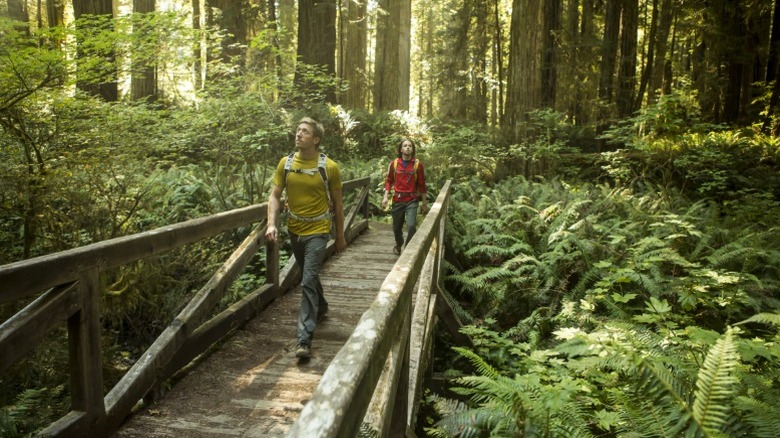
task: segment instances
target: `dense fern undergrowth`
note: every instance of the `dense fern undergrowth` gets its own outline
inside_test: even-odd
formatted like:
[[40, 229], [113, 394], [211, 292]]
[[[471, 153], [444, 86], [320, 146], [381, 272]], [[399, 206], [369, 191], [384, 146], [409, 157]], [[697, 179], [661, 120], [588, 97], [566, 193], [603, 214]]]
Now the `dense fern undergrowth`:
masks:
[[[780, 417], [773, 403], [778, 397], [778, 347], [780, 264], [778, 142], [759, 131], [676, 123], [660, 116], [690, 107], [684, 96], [668, 96], [649, 114], [642, 114], [590, 142], [602, 141], [609, 152], [584, 154], [577, 141], [585, 135], [552, 111], [531, 113], [527, 138], [517, 144], [487, 127], [418, 120], [406, 113], [370, 114], [322, 104], [299, 107], [269, 101], [226, 84], [194, 108], [98, 101], [55, 94], [26, 108], [27, 136], [37, 142], [26, 146], [9, 131], [2, 131], [0, 154], [0, 243], [5, 248], [0, 263], [7, 263], [265, 201], [274, 164], [292, 149], [291, 126], [304, 114], [323, 120], [327, 133], [322, 149], [342, 165], [344, 179], [372, 176], [372, 211], [380, 221], [388, 218], [379, 208], [384, 173], [401, 136], [414, 137], [425, 164], [431, 200], [446, 179], [455, 182], [448, 228], [448, 274], [443, 287], [453, 296], [476, 348], [437, 348], [437, 368], [447, 371], [449, 391], [429, 394], [418, 432], [430, 436], [778, 436]], [[172, 253], [105, 273], [102, 312], [105, 386], [110, 388], [250, 230], [238, 230]], [[67, 345], [62, 331], [0, 376], [0, 436], [28, 436], [68, 410]], [[220, 307], [230, 305], [264, 280], [262, 254], [239, 280]], [[0, 304], [3, 321], [26, 303]], [[42, 160], [31, 168], [28, 164], [32, 145]]]

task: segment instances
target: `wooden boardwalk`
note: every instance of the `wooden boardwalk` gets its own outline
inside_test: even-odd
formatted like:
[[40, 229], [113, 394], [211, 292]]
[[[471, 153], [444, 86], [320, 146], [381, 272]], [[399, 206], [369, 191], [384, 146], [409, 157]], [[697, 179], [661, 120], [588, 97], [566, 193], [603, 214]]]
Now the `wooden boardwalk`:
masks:
[[369, 229], [351, 243], [344, 253], [337, 254], [326, 262], [321, 275], [330, 313], [318, 324], [312, 346], [312, 360], [301, 364], [294, 356], [300, 295], [300, 285], [275, 301], [271, 305], [207, 356], [194, 362], [164, 397], [133, 415], [114, 436], [118, 438], [153, 437], [260, 437], [285, 435], [314, 391], [322, 375], [332, 359], [350, 336], [361, 316], [373, 301], [382, 283], [397, 260], [392, 251], [394, 241], [390, 224], [371, 222]]

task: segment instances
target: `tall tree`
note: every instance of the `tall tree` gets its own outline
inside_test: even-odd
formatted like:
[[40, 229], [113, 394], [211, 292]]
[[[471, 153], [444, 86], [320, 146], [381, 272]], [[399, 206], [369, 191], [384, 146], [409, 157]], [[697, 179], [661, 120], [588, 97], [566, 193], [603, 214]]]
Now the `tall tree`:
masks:
[[[102, 80], [98, 80], [98, 84], [78, 80], [77, 85], [79, 88], [87, 92], [101, 97], [107, 101], [116, 101], [118, 98], [118, 88], [116, 80], [116, 69], [115, 64], [113, 67], [115, 56], [113, 50], [108, 50], [106, 55], [108, 59], [103, 71]], [[113, 9], [112, 0], [74, 0], [73, 5], [74, 17], [77, 19], [87, 16], [94, 16], [107, 19], [101, 22], [101, 26], [107, 27], [111, 26], [110, 20], [113, 16]], [[82, 41], [78, 41], [79, 46], [77, 50], [77, 57], [81, 57], [84, 53], [82, 46]], [[85, 32], [91, 32], [95, 29], [81, 29]]]
[[638, 0], [623, 0], [623, 5], [621, 19], [622, 22], [620, 44], [620, 66], [618, 80], [617, 102], [618, 116], [624, 118], [631, 116], [635, 110], [634, 101], [636, 82], [637, 50], [638, 16]]
[[769, 46], [769, 53], [767, 62], [766, 77], [766, 82], [773, 82], [778, 76], [778, 70], [780, 54], [780, 1], [775, 1], [774, 4], [772, 27]]
[[514, 136], [515, 140], [520, 139], [520, 122], [524, 121], [529, 111], [540, 108], [541, 102], [541, 59], [542, 37], [542, 0], [513, 0], [512, 21], [510, 28], [510, 41], [509, 64], [507, 84], [506, 111], [504, 126], [515, 128]]
[[[298, 61], [306, 65], [318, 67], [321, 73], [331, 76], [335, 74], [336, 30], [336, 13], [337, 9], [336, 0], [300, 0], [298, 12]], [[303, 66], [296, 68], [295, 80], [296, 85], [304, 91], [311, 90], [314, 84], [310, 75], [305, 72]], [[327, 90], [326, 99], [331, 102], [335, 102], [335, 91]]]
[[450, 2], [451, 7], [447, 8], [453, 12], [453, 16], [448, 17], [445, 33], [446, 49], [443, 51], [447, 54], [443, 57], [442, 74], [436, 77], [442, 91], [440, 112], [445, 118], [457, 120], [467, 120], [470, 106], [473, 110], [474, 101], [469, 97], [469, 89], [471, 85], [468, 72], [474, 66], [469, 61], [469, 34], [471, 18], [471, 8], [472, 0], [464, 0], [459, 2]]
[[52, 27], [57, 26], [64, 24], [64, 20], [65, 4], [64, 0], [46, 0], [46, 9], [47, 13], [48, 25]]
[[670, 57], [668, 51], [669, 41], [674, 14], [674, 10], [672, 0], [662, 0], [660, 7], [658, 28], [653, 43], [655, 46], [653, 64], [651, 71], [648, 93], [648, 103], [654, 102], [659, 90], [663, 92], [664, 79], [666, 71], [671, 69]]
[[247, 39], [247, 28], [245, 12], [246, 0], [207, 0], [207, 6], [209, 10], [210, 23], [225, 31], [221, 41], [221, 60], [224, 62], [243, 66], [245, 59]]
[[341, 103], [353, 108], [365, 108], [366, 104], [367, 75], [366, 64], [368, 20], [367, 11], [367, 0], [357, 0], [353, 1], [343, 1], [342, 6], [340, 24], [339, 76], [347, 83], [348, 87], [341, 98]]
[[561, 16], [562, 0], [545, 0], [543, 10], [543, 38], [542, 43], [543, 49], [541, 87], [541, 106], [549, 108], [555, 108], [556, 98], [558, 68], [557, 65], [557, 38], [560, 33], [561, 27]]
[[[8, 0], [7, 3], [8, 13], [8, 17], [14, 20], [27, 24], [29, 21], [29, 16], [26, 2], [23, 0]], [[24, 31], [29, 34], [29, 26], [23, 26]]]
[[487, 64], [491, 39], [490, 29], [488, 27], [488, 20], [491, 8], [488, 1], [477, 1], [473, 6], [473, 13], [476, 25], [473, 37], [473, 51], [471, 67], [472, 72], [471, 76], [472, 82], [471, 88], [474, 96], [472, 109], [473, 113], [471, 118], [475, 121], [481, 123], [487, 123], [488, 89], [488, 77]]
[[375, 57], [373, 105], [375, 110], [409, 110], [410, 63], [409, 65], [410, 47], [411, 21], [407, 18], [411, 15], [411, 0], [380, 0], [379, 7], [383, 12], [378, 19]]
[[[155, 69], [153, 66], [144, 66], [138, 71], [134, 71], [132, 75], [131, 84], [131, 98], [135, 100], [146, 98], [155, 98], [157, 95], [157, 87]], [[155, 11], [155, 0], [133, 0], [133, 10], [137, 13], [150, 13]]]
[[621, 0], [607, 0], [604, 27], [604, 35], [602, 41], [599, 86], [598, 97], [605, 103], [611, 102], [613, 96], [615, 68], [617, 63], [618, 43], [620, 32], [620, 24]]

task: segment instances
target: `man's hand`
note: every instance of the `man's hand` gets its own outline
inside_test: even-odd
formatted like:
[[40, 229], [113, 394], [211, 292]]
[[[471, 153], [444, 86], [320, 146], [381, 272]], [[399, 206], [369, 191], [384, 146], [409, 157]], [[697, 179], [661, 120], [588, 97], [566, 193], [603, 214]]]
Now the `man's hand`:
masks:
[[342, 252], [346, 249], [347, 245], [347, 243], [343, 235], [335, 239], [335, 248], [338, 253]]
[[279, 235], [278, 228], [274, 225], [269, 225], [267, 228], [265, 235], [267, 240], [270, 242], [275, 243], [277, 242]]
[[423, 214], [427, 214], [429, 210], [427, 204], [423, 204], [421, 207], [421, 211]]
[[388, 204], [388, 198], [386, 192], [381, 202], [381, 209], [386, 209]]

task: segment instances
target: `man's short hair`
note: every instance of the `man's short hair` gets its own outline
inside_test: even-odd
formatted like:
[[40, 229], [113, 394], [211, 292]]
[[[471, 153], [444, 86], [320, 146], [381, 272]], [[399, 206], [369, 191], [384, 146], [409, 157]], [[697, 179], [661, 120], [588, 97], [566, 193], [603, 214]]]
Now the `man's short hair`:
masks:
[[324, 136], [324, 129], [323, 125], [319, 122], [309, 117], [303, 117], [298, 123], [298, 125], [303, 124], [307, 124], [312, 128], [313, 132], [313, 136], [318, 138], [322, 140]]

